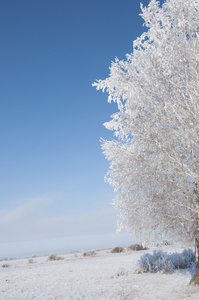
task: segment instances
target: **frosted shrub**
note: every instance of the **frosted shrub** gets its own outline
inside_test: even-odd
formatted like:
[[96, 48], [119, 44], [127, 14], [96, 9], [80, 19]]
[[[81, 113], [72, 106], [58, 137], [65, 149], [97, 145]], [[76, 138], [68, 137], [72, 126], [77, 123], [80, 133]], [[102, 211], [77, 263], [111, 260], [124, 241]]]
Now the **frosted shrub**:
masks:
[[31, 264], [34, 262], [32, 258], [29, 258], [28, 263]]
[[122, 247], [114, 247], [111, 251], [111, 253], [120, 253], [124, 251], [124, 248]]
[[96, 254], [96, 252], [94, 251], [86, 251], [88, 252], [84, 252], [83, 255], [85, 257], [91, 256], [95, 256]]
[[176, 269], [182, 269], [189, 268], [194, 265], [193, 264], [195, 260], [194, 252], [191, 249], [185, 250], [181, 253], [180, 253], [166, 254], [168, 253], [161, 251], [163, 250], [153, 251], [153, 254], [148, 254], [148, 253], [143, 255], [138, 262], [138, 267], [139, 265], [138, 271], [139, 273], [148, 272], [154, 273], [159, 272], [167, 273], [172, 271]]
[[136, 251], [147, 250], [147, 249], [145, 246], [144, 248], [142, 244], [133, 244], [129, 246], [128, 246], [127, 250], [130, 251]]
[[8, 258], [4, 258], [0, 260], [1, 261], [8, 261]]
[[171, 261], [170, 262], [166, 253], [160, 250], [158, 251], [153, 251], [153, 253], [152, 255], [147, 253], [142, 256], [141, 257], [139, 261], [138, 260], [139, 270], [141, 272], [148, 272], [155, 273], [159, 271], [169, 272], [171, 271], [173, 267]]
[[48, 258], [48, 260], [52, 261], [59, 260], [63, 260], [64, 258], [59, 256], [54, 253], [51, 253]]
[[195, 253], [190, 249], [186, 249], [188, 250], [185, 250], [181, 253], [174, 253], [169, 255], [173, 265], [175, 269], [184, 269], [189, 268], [193, 266], [195, 262]]

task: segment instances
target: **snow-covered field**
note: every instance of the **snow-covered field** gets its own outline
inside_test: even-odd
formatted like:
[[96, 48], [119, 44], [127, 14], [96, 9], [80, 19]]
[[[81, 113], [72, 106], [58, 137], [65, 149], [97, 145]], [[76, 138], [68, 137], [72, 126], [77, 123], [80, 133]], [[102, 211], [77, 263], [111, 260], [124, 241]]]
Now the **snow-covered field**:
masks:
[[[14, 299], [19, 300], [28, 299], [37, 299], [41, 300], [54, 299], [77, 300], [118, 299], [124, 300], [135, 299], [167, 299], [171, 300], [182, 299], [199, 299], [199, 288], [188, 285], [191, 278], [190, 270], [179, 271], [169, 274], [136, 274], [136, 265], [138, 260], [141, 255], [147, 252], [152, 252], [153, 249], [143, 251], [133, 252], [126, 251], [119, 254], [113, 254], [108, 250], [104, 250], [96, 251], [96, 256], [92, 257], [84, 257], [82, 253], [62, 255], [63, 260], [53, 261], [48, 261], [48, 257], [38, 257], [32, 258], [33, 262], [29, 262], [29, 258], [5, 261], [0, 261], [0, 299]], [[170, 248], [165, 246], [164, 250], [168, 252]], [[7, 264], [10, 266], [2, 267]]]

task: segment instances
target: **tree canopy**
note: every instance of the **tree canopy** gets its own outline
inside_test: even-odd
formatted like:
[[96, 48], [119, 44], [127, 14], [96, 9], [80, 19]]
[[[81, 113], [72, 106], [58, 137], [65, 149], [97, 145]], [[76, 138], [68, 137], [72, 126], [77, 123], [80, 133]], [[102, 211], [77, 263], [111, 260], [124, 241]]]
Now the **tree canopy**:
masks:
[[127, 54], [125, 60], [116, 59], [111, 65], [109, 78], [102, 80], [98, 80], [93, 84], [98, 89], [108, 92], [108, 102], [115, 101], [118, 106], [118, 112], [112, 115], [110, 121], [104, 124], [106, 128], [114, 132], [114, 139], [102, 143], [103, 152], [110, 163], [110, 167], [105, 179], [114, 187], [116, 194], [114, 205], [119, 209], [120, 215], [119, 228], [124, 228], [134, 234], [142, 237], [145, 241], [159, 238], [166, 235], [170, 239], [192, 241], [199, 227], [199, 72], [199, 0], [167, 0], [161, 7], [158, 1], [151, 0], [147, 8], [141, 5], [141, 15], [144, 20], [144, 25], [149, 29], [133, 42], [133, 53]]

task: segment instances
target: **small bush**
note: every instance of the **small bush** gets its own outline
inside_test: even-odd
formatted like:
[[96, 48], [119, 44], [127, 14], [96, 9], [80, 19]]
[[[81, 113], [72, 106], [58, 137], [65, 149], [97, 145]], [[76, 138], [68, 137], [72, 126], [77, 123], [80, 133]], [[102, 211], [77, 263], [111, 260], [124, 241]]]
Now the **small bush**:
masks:
[[168, 254], [166, 253], [161, 250], [157, 251], [153, 251], [153, 254], [144, 254], [140, 259], [138, 262], [139, 270], [138, 268], [138, 273], [144, 273], [148, 272], [153, 273], [160, 272], [167, 273], [172, 271], [176, 269], [181, 269], [190, 268], [193, 264], [195, 260], [195, 256], [193, 251], [190, 249], [186, 250], [185, 249], [182, 253], [178, 253]]
[[192, 267], [195, 262], [195, 254], [192, 249], [187, 249], [180, 253], [174, 253], [169, 255], [170, 258], [175, 269], [184, 269]]
[[28, 262], [29, 264], [33, 264], [33, 262], [34, 262], [32, 258], [29, 258]]
[[96, 254], [96, 252], [94, 251], [86, 251], [88, 252], [84, 252], [83, 255], [84, 257], [95, 256]]
[[124, 248], [122, 247], [114, 247], [111, 251], [111, 253], [120, 253], [124, 251]]
[[6, 263], [2, 265], [2, 268], [6, 268], [10, 267], [10, 265]]
[[53, 261], [59, 260], [63, 260], [64, 258], [59, 256], [54, 253], [51, 253], [48, 258], [48, 260]]
[[142, 244], [133, 244], [129, 246], [128, 246], [127, 250], [130, 251], [139, 251], [145, 250], [149, 249], [145, 247], [144, 248]]

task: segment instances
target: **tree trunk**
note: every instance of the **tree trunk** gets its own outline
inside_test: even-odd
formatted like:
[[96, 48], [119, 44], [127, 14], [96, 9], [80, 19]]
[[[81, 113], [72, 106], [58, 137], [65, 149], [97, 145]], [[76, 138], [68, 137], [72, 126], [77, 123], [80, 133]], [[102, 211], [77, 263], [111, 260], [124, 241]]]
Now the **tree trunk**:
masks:
[[199, 230], [197, 230], [195, 238], [195, 251], [196, 267], [196, 271], [193, 277], [190, 282], [190, 285], [199, 285]]

